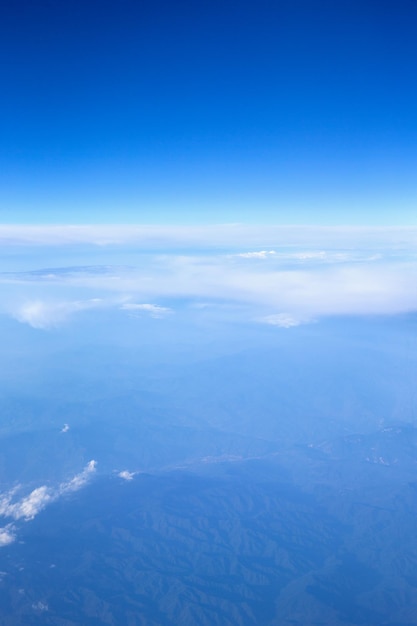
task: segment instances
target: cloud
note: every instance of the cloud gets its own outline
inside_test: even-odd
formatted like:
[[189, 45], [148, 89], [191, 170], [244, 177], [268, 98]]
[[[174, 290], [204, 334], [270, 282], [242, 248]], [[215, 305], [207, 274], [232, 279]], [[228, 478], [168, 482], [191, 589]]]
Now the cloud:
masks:
[[[188, 315], [207, 315], [210, 310], [226, 313], [225, 305], [234, 307], [236, 315], [245, 314], [247, 320], [267, 318], [266, 323], [280, 323], [280, 318], [268, 317], [285, 314], [296, 320], [318, 319], [323, 316], [346, 315], [393, 314], [417, 311], [417, 264], [415, 260], [385, 258], [317, 263], [317, 259], [304, 257], [301, 266], [282, 263], [275, 254], [272, 261], [265, 264], [250, 258], [239, 261], [224, 255], [170, 255], [149, 258], [146, 267], [128, 268], [119, 272], [117, 281], [100, 275], [81, 275], [76, 282], [62, 283], [61, 288], [70, 293], [81, 289], [92, 295], [100, 294], [100, 298], [58, 300], [54, 298], [32, 299], [22, 304], [12, 304], [3, 297], [3, 310], [19, 321], [38, 329], [55, 328], [80, 311], [120, 310], [135, 316], [146, 315], [160, 319], [173, 312], [172, 308], [153, 304], [151, 300], [162, 299], [166, 301], [181, 300], [189, 303]], [[192, 305], [205, 302], [205, 309]]]
[[[61, 483], [58, 488], [54, 488], [44, 485], [35, 489], [26, 496], [16, 501], [15, 496], [18, 490], [15, 488], [0, 498], [0, 516], [13, 519], [16, 521], [21, 520], [28, 521], [32, 519], [49, 504], [56, 500], [61, 496], [70, 492], [76, 491], [85, 485], [88, 481], [91, 475], [96, 469], [96, 461], [93, 460], [88, 463], [84, 469], [71, 480], [65, 483]], [[5, 533], [3, 541], [7, 541], [7, 526], [3, 530]]]
[[55, 283], [63, 279], [70, 280], [78, 276], [83, 275], [97, 276], [112, 274], [116, 271], [126, 269], [125, 267], [104, 265], [72, 265], [70, 266], [35, 269], [33, 270], [0, 272], [0, 276], [3, 282], [13, 283], [24, 282], [28, 283], [33, 282], [45, 281], [47, 283]]
[[7, 494], [0, 499], [0, 515], [18, 520], [22, 518], [26, 520], [33, 519], [53, 498], [53, 493], [51, 489], [46, 486], [42, 486], [32, 491], [29, 495], [16, 502], [12, 502], [14, 491]]
[[58, 490], [58, 495], [61, 495], [70, 492], [76, 491], [85, 485], [89, 480], [92, 474], [96, 471], [97, 463], [95, 460], [91, 460], [86, 466], [83, 471], [76, 475], [73, 479], [68, 482], [61, 484]]
[[130, 472], [126, 470], [119, 472], [118, 475], [121, 478], [128, 481], [132, 480], [135, 474], [135, 472]]
[[253, 258], [264, 259], [268, 257], [270, 255], [275, 255], [276, 253], [273, 249], [268, 251], [248, 252], [244, 253], [240, 253], [236, 255], [236, 256], [244, 258]]
[[105, 225], [19, 225], [1, 224], [0, 229], [0, 246], [41, 246], [56, 247], [80, 245], [90, 245], [96, 247], [135, 245], [142, 249], [166, 251], [171, 248], [210, 246], [234, 248], [242, 249], [242, 247], [268, 249], [285, 246], [302, 246], [313, 244], [322, 248], [339, 247], [350, 248], [357, 245], [399, 245], [417, 245], [417, 227], [320, 226], [302, 225], [267, 225], [225, 224], [198, 226], [128, 225], [109, 224]]
[[156, 318], [160, 318], [164, 317], [168, 314], [172, 313], [172, 309], [152, 304], [142, 304], [130, 303], [126, 303], [119, 307], [123, 310], [134, 312], [139, 312], [143, 311], [150, 314], [151, 317]]
[[14, 531], [14, 526], [11, 524], [8, 525], [2, 528], [0, 528], [0, 547], [3, 547], [10, 544], [14, 542], [16, 538], [16, 535]]
[[[178, 316], [221, 316], [282, 326], [327, 316], [344, 315], [395, 314], [417, 311], [417, 228], [289, 227], [257, 227], [226, 225], [209, 227], [114, 227], [106, 226], [76, 227], [0, 227], [0, 237], [23, 237], [20, 245], [37, 240], [37, 245], [52, 245], [55, 237], [78, 243], [102, 241], [113, 233], [125, 265], [97, 265], [97, 252], [83, 253], [83, 265], [0, 275], [3, 293], [1, 310], [21, 322], [38, 329], [56, 328], [80, 312], [89, 310], [96, 315], [102, 310], [122, 311], [136, 317], [147, 315], [159, 319], [173, 312], [170, 302], [181, 301]], [[114, 250], [107, 256], [107, 250], [100, 250], [100, 259], [114, 259]], [[74, 249], [64, 253], [77, 259], [78, 251]], [[138, 263], [138, 251], [144, 251], [136, 268], [131, 261]], [[158, 306], [157, 301], [167, 302], [168, 306]], [[249, 241], [248, 252], [240, 252]], [[196, 306], [203, 301], [205, 308]]]
[[40, 301], [33, 301], [23, 304], [14, 314], [14, 316], [19, 322], [26, 323], [35, 328], [45, 328], [49, 326], [55, 325], [58, 320], [65, 319], [67, 311], [65, 305], [61, 305], [58, 307], [51, 307]]
[[38, 299], [25, 302], [24, 304], [20, 305], [12, 312], [12, 316], [18, 321], [27, 324], [36, 329], [47, 329], [59, 326], [75, 313], [102, 306], [102, 299], [93, 298], [85, 301], [43, 301]]
[[8, 502], [4, 511], [0, 510], [0, 511], [4, 516], [11, 517], [17, 520], [22, 518], [26, 520], [32, 519], [49, 503], [55, 498], [52, 490], [46, 486], [42, 486], [35, 489], [27, 496], [20, 501], [13, 504], [9, 503]]
[[274, 314], [263, 317], [258, 321], [271, 325], [283, 328], [289, 328], [294, 327], [307, 322], [307, 320], [303, 321], [285, 313], [281, 313], [277, 314]]
[[32, 609], [36, 610], [37, 611], [42, 611], [42, 612], [50, 610], [48, 604], [45, 603], [41, 601], [39, 601], [37, 602], [32, 604]]

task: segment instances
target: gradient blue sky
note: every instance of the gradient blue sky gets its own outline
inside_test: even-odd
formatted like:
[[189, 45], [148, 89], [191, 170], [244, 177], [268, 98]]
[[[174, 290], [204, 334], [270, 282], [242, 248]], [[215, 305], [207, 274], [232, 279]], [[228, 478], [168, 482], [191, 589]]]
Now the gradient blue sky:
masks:
[[417, 5], [413, 0], [385, 1], [239, 1], [96, 1], [3, 1], [0, 18], [1, 77], [0, 122], [0, 221], [7, 223], [117, 222], [122, 223], [214, 223], [417, 224], [417, 77]]

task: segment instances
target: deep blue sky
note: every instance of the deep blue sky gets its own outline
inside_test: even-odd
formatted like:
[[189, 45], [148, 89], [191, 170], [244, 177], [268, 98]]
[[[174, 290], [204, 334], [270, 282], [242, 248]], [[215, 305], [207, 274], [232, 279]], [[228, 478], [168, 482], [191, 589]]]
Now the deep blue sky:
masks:
[[180, 222], [367, 223], [416, 224], [417, 176], [417, 5], [414, 0], [386, 1], [274, 1], [105, 1], [12, 0], [2, 2], [0, 21], [1, 76], [0, 123], [0, 222]]

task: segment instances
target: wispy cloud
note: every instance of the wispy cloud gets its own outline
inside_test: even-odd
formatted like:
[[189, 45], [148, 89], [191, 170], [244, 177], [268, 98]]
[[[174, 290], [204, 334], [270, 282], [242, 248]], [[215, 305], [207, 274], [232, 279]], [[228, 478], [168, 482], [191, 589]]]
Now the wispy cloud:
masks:
[[35, 603], [32, 603], [32, 609], [43, 612], [48, 611], [49, 611], [49, 605], [41, 601], [39, 601]]
[[68, 482], [61, 483], [57, 491], [57, 497], [66, 493], [76, 491], [83, 487], [89, 480], [92, 474], [96, 471], [97, 463], [95, 460], [91, 460], [85, 467], [83, 471], [76, 475]]
[[120, 308], [127, 311], [135, 313], [140, 312], [144, 312], [150, 314], [151, 317], [156, 318], [160, 318], [164, 317], [168, 314], [172, 313], [172, 309], [152, 304], [124, 303]]
[[283, 328], [289, 328], [293, 327], [298, 326], [303, 323], [310, 321], [311, 320], [303, 319], [305, 320], [298, 319], [291, 315], [283, 313], [274, 314], [265, 316], [258, 321], [271, 325]]
[[97, 247], [136, 245], [143, 249], [162, 250], [187, 246], [208, 246], [232, 248], [241, 247], [266, 249], [276, 249], [283, 246], [293, 246], [318, 245], [325, 249], [332, 247], [350, 247], [358, 245], [415, 245], [417, 241], [417, 227], [377, 227], [286, 225], [288, 226], [268, 225], [261, 226], [238, 224], [228, 224], [197, 226], [129, 225], [16, 225], [2, 224], [0, 228], [0, 245], [5, 246], [20, 246], [24, 245], [45, 246], [58, 246], [91, 245]]
[[[55, 501], [63, 495], [79, 490], [87, 483], [96, 469], [96, 461], [92, 460], [86, 466], [80, 473], [76, 475], [68, 482], [61, 483], [58, 487], [54, 488], [44, 485], [33, 490], [27, 495], [19, 499], [15, 498], [20, 488], [15, 488], [0, 497], [0, 516], [13, 519], [16, 522], [20, 520], [26, 521], [30, 521], [49, 504]], [[16, 531], [15, 527], [12, 523], [0, 529], [0, 546], [4, 546], [14, 541], [16, 537]]]
[[52, 301], [36, 299], [27, 301], [17, 306], [11, 315], [20, 322], [28, 324], [34, 328], [43, 329], [51, 328], [59, 326], [75, 313], [98, 307], [103, 303], [100, 299], [92, 299], [84, 301]]
[[261, 251], [248, 252], [242, 253], [238, 253], [236, 256], [243, 258], [254, 259], [264, 259], [271, 255], [275, 255], [276, 251], [272, 250], [268, 250], [268, 251], [263, 250]]

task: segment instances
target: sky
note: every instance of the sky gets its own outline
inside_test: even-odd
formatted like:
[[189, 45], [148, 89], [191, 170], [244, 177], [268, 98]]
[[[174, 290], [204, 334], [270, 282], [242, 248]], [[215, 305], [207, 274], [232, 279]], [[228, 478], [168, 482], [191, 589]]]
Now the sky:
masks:
[[416, 225], [417, 166], [416, 4], [413, 0], [385, 1], [339, 1], [307, 0], [243, 2], [97, 0], [63, 2], [53, 0], [3, 2], [0, 12], [1, 87], [0, 112], [0, 222], [8, 224], [84, 223], [157, 224], [329, 224]]

